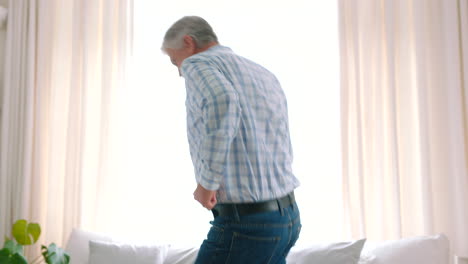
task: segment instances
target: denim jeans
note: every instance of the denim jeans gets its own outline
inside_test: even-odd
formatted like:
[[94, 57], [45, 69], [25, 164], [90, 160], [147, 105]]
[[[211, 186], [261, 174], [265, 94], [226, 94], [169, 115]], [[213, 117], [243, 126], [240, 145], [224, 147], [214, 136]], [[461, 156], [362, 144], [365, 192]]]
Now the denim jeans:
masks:
[[301, 229], [300, 215], [296, 202], [288, 207], [276, 211], [239, 216], [237, 215], [232, 217], [220, 216], [215, 217], [206, 239], [201, 246], [195, 264], [286, 264], [285, 259], [288, 253], [297, 240]]

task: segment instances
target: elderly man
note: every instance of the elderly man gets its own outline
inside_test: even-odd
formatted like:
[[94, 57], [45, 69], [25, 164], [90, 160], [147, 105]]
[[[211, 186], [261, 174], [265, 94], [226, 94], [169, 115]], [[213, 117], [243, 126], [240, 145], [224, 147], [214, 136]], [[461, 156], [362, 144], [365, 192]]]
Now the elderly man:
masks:
[[180, 19], [169, 28], [164, 38], [162, 49], [170, 58], [171, 62], [178, 68], [179, 74], [185, 78], [186, 90], [187, 130], [191, 157], [193, 162], [197, 184], [194, 197], [202, 206], [212, 211], [214, 218], [206, 239], [202, 243], [196, 262], [202, 264], [240, 263], [244, 264], [285, 263], [286, 255], [298, 239], [301, 227], [299, 212], [294, 195], [294, 189], [300, 185], [291, 168], [292, 152], [289, 130], [286, 98], [278, 81], [273, 74], [261, 66], [247, 59], [237, 55], [230, 49], [219, 44], [216, 35], [211, 27], [204, 19], [194, 16], [188, 16]]

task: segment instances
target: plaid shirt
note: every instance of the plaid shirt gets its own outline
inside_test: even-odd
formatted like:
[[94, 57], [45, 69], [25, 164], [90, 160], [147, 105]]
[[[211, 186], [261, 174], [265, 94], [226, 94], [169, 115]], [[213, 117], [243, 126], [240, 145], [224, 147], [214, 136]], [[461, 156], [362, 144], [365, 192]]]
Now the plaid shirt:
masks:
[[207, 189], [217, 191], [218, 203], [240, 203], [262, 201], [282, 197], [295, 189], [299, 184], [291, 169], [292, 153], [289, 130], [286, 97], [276, 77], [262, 66], [235, 54], [227, 47], [216, 45], [205, 51], [192, 56], [183, 61], [181, 71], [185, 81], [187, 92], [186, 102], [188, 139], [197, 182]]

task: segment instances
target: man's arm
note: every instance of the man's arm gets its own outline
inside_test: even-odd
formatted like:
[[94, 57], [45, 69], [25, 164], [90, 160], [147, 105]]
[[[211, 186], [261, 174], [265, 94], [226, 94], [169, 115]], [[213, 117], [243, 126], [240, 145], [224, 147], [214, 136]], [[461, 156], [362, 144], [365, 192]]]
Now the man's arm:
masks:
[[203, 118], [203, 136], [200, 142], [199, 156], [202, 164], [198, 180], [198, 184], [206, 190], [213, 191], [217, 190], [221, 183], [226, 164], [227, 156], [231, 146], [232, 141], [236, 135], [239, 127], [241, 110], [237, 93], [223, 74], [214, 66], [204, 61], [189, 59], [184, 62], [183, 71], [189, 89], [194, 90], [192, 92], [197, 95], [197, 102]]

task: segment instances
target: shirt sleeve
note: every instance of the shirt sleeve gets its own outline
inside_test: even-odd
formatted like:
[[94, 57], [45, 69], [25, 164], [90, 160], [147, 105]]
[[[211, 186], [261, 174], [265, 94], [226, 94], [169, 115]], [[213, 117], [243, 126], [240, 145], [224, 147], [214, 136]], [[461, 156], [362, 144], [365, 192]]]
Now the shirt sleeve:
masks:
[[241, 110], [238, 96], [231, 84], [220, 70], [206, 61], [194, 60], [187, 59], [184, 63], [183, 68], [183, 72], [187, 87], [187, 89], [196, 89], [197, 107], [202, 119], [204, 130], [200, 139], [199, 149], [196, 150], [199, 158], [199, 174], [197, 178], [198, 183], [208, 190], [217, 190], [221, 184], [232, 142], [238, 130]]

